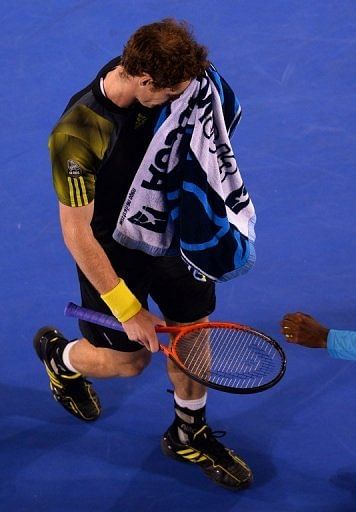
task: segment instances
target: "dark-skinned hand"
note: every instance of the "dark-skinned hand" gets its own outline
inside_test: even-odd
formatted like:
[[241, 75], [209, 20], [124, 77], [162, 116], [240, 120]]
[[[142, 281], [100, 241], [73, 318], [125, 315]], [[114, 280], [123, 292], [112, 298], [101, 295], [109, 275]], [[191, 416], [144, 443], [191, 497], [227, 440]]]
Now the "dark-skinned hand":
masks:
[[300, 312], [290, 313], [285, 315], [280, 323], [282, 333], [288, 342], [301, 345], [312, 348], [326, 348], [329, 329], [322, 325], [310, 315]]

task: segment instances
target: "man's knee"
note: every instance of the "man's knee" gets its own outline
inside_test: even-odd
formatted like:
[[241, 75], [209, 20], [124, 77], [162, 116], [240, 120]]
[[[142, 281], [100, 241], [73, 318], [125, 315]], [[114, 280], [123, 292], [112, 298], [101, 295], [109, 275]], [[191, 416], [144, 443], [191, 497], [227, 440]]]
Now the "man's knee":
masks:
[[142, 373], [145, 368], [147, 367], [150, 362], [151, 358], [151, 354], [145, 350], [143, 354], [131, 361], [129, 363], [121, 364], [120, 369], [120, 375], [124, 377], [133, 377], [138, 375]]
[[99, 350], [99, 352], [97, 360], [98, 370], [103, 373], [108, 373], [113, 374], [119, 377], [133, 377], [139, 375], [148, 365], [151, 359], [151, 355], [148, 351], [144, 350], [132, 353], [126, 353], [118, 352], [111, 350], [108, 352], [105, 348], [104, 350]]

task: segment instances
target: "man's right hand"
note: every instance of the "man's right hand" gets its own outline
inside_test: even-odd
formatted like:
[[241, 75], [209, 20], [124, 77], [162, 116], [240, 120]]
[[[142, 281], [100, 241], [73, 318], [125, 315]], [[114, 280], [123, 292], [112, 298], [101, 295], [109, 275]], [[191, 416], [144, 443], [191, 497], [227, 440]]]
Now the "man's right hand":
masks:
[[152, 352], [157, 352], [159, 349], [159, 342], [155, 330], [155, 325], [165, 326], [166, 322], [160, 318], [143, 308], [139, 312], [127, 321], [122, 323], [124, 329], [129, 339], [140, 343], [146, 347], [146, 349]]

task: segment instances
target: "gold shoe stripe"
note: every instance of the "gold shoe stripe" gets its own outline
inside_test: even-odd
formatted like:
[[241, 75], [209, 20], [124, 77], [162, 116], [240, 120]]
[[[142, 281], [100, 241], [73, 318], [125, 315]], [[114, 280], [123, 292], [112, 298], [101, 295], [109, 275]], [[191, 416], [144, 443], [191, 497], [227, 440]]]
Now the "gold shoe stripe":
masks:
[[100, 414], [101, 411], [99, 406], [98, 401], [94, 396], [92, 393], [91, 387], [88, 384], [88, 391], [91, 399], [96, 409], [98, 414]]
[[203, 425], [203, 427], [194, 434], [194, 438], [197, 436], [203, 431], [207, 428], [207, 425]]
[[[193, 462], [201, 462], [205, 460], [209, 460], [214, 468], [219, 469], [223, 472], [228, 475], [237, 482], [241, 483], [243, 481], [238, 478], [227, 470], [227, 469], [218, 464], [215, 464], [213, 459], [206, 453], [197, 452], [191, 456], [183, 455], [184, 458], [189, 460]], [[249, 468], [244, 461], [240, 459], [235, 455], [231, 454], [231, 450], [227, 450], [230, 455], [234, 461], [240, 464], [249, 473], [250, 477], [252, 476], [251, 472]], [[196, 454], [201, 455], [201, 458], [197, 460], [193, 460]], [[190, 450], [185, 450], [186, 454]], [[176, 453], [181, 454], [180, 451]]]
[[[50, 384], [55, 387], [63, 389], [64, 385], [57, 379], [55, 374], [50, 370], [45, 362], [44, 363], [45, 367], [48, 375], [50, 379]], [[99, 415], [101, 411], [97, 400], [92, 392], [90, 385], [86, 382], [86, 386], [89, 396], [89, 397], [97, 412]], [[69, 405], [72, 410], [83, 418], [88, 420], [88, 417], [84, 415], [70, 396], [64, 397], [69, 401]], [[67, 377], [70, 378], [77, 378], [82, 375], [77, 373], [75, 377]]]
[[196, 450], [191, 449], [193, 448], [187, 448], [189, 449], [185, 449], [177, 451], [178, 454], [180, 455], [184, 455], [189, 454], [195, 451]]
[[238, 457], [230, 450], [228, 450], [229, 455], [233, 458], [234, 461], [238, 463], [242, 466], [247, 470], [250, 471], [249, 467], [247, 465], [243, 460]]
[[88, 418], [84, 415], [83, 414], [77, 406], [75, 402], [73, 401], [71, 397], [67, 397], [65, 398], [69, 399], [69, 404], [71, 408], [75, 413], [79, 414], [82, 418], [86, 419]]
[[49, 368], [46, 363], [45, 361], [44, 363], [45, 367], [48, 375], [53, 385], [59, 387], [59, 388], [63, 388], [63, 386], [56, 376]]
[[201, 462], [205, 460], [206, 460], [206, 456], [201, 454], [201, 452], [193, 449], [190, 448], [186, 449], [177, 451], [177, 453], [186, 459], [193, 462]]
[[80, 373], [76, 373], [73, 376], [69, 375], [61, 375], [61, 378], [65, 379], [69, 379], [70, 380], [72, 379], [76, 379], [82, 376]]
[[[227, 469], [219, 465], [212, 464], [214, 468], [218, 468], [223, 472], [228, 475], [233, 479], [238, 482], [240, 483], [244, 480], [242, 480], [238, 478], [227, 470]], [[249, 474], [251, 478], [251, 473], [249, 470]], [[246, 467], [244, 464], [243, 466], [246, 468]]]
[[184, 458], [190, 460], [196, 459], [196, 458], [201, 456], [201, 453], [200, 452], [196, 452], [194, 453], [193, 453], [189, 455], [183, 455]]

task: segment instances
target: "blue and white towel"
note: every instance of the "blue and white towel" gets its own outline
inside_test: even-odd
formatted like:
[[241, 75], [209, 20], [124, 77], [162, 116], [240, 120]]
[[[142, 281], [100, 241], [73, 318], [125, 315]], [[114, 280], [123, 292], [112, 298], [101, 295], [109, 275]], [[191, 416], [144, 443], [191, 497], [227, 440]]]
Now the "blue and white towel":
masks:
[[[225, 281], [248, 271], [255, 261], [254, 240], [255, 210], [244, 185], [235, 159], [226, 128], [222, 106], [222, 89], [219, 85], [219, 76], [212, 66], [203, 77], [194, 80], [179, 98], [172, 102], [169, 109], [163, 108], [157, 130], [139, 167], [121, 211], [113, 237], [120, 244], [156, 256], [179, 254], [197, 279], [206, 280]], [[235, 117], [239, 116], [239, 105], [234, 99]]]

